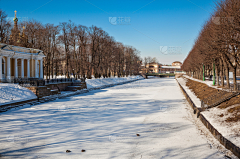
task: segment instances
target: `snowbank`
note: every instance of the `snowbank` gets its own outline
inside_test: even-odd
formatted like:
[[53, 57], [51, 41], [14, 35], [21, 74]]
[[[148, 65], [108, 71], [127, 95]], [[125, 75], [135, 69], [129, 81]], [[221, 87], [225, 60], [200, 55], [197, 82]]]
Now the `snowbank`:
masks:
[[[232, 108], [230, 107], [226, 109], [220, 109], [216, 107], [204, 111], [201, 112], [201, 113], [211, 124], [214, 128], [218, 130], [219, 134], [220, 133], [227, 139], [233, 143], [237, 146], [240, 147], [240, 139], [239, 134], [240, 122], [230, 123], [228, 123], [225, 121], [227, 117], [229, 117], [228, 109]], [[186, 85], [186, 79], [181, 78], [177, 78], [178, 81], [192, 100], [196, 107], [200, 108], [201, 106], [201, 102], [199, 98], [198, 99], [194, 92], [191, 91]], [[190, 77], [185, 75], [185, 77], [190, 79], [196, 81], [207, 84], [208, 85], [213, 88], [220, 89], [215, 86], [210, 85], [210, 82], [213, 82], [211, 81], [203, 81], [196, 79]], [[220, 117], [221, 114], [225, 115], [223, 116], [225, 117]]]
[[[0, 83], [0, 105], [11, 103], [13, 103], [21, 101], [33, 99], [37, 98], [37, 96], [32, 92], [26, 88], [20, 86], [16, 84], [4, 83]], [[86, 81], [87, 85], [87, 89], [90, 90], [94, 89], [101, 88], [122, 83], [125, 82], [129, 82], [138, 79], [143, 79], [143, 77], [141, 76], [132, 76], [128, 77], [123, 77], [119, 78], [115, 77], [109, 78], [91, 79], [87, 79]], [[71, 94], [73, 92], [64, 92], [67, 94]]]
[[[202, 112], [202, 113], [204, 116], [218, 131], [220, 133], [226, 138], [237, 146], [240, 147], [240, 138], [239, 134], [240, 128], [240, 122], [228, 123], [227, 124], [226, 119], [232, 115], [232, 114], [228, 112], [228, 110], [237, 105], [234, 105], [230, 107], [225, 109], [220, 109], [216, 107], [214, 108], [212, 108], [207, 111]], [[222, 117], [220, 117], [220, 115], [225, 115]]]
[[37, 98], [35, 94], [31, 91], [26, 88], [20, 86], [16, 84], [4, 83], [0, 83], [0, 105], [9, 103], [22, 101], [24, 100], [28, 100], [32, 99]]
[[104, 78], [94, 79], [96, 78], [90, 79], [88, 79], [86, 80], [87, 88], [88, 89], [90, 90], [93, 89], [104, 87], [112, 85], [120, 84], [121, 83], [128, 82], [139, 79], [143, 79], [143, 77], [141, 76], [130, 76], [128, 77], [123, 77], [117, 78], [119, 77]]
[[218, 88], [218, 87], [216, 84], [214, 87], [213, 82], [214, 81], [205, 81], [194, 78], [187, 75], [183, 75], [184, 77], [192, 80], [195, 81], [206, 84], [207, 85], [210, 87], [217, 89], [222, 90], [222, 88]]
[[186, 81], [187, 82], [185, 79], [181, 78], [178, 78], [176, 79], [184, 89], [193, 102], [197, 108], [201, 108], [201, 100], [198, 98], [197, 97], [194, 92], [189, 89], [186, 85]]

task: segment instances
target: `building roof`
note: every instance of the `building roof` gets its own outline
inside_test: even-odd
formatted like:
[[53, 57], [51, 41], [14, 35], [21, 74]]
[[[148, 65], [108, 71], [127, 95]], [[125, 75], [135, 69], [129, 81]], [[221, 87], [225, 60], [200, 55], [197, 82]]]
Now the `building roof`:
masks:
[[158, 63], [153, 62], [151, 63], [147, 63], [150, 65], [158, 65]]
[[22, 54], [37, 55], [46, 57], [44, 56], [46, 55], [44, 55], [42, 50], [30, 48], [23, 47], [11, 45], [3, 44], [5, 43], [0, 43], [0, 50], [5, 51], [11, 51], [17, 53]]
[[181, 69], [181, 66], [161, 66], [161, 68], [166, 68], [171, 69], [169, 68], [174, 69]]
[[172, 63], [181, 63], [182, 64], [180, 61], [175, 61]]

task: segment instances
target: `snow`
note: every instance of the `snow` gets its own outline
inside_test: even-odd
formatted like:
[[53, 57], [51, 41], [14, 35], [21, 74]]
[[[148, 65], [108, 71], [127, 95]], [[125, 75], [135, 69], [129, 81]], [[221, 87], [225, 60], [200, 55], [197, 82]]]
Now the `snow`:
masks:
[[20, 86], [16, 84], [6, 83], [0, 83], [0, 105], [5, 104], [17, 102], [27, 100], [33, 99], [37, 98], [35, 94], [31, 91], [26, 88]]
[[187, 75], [182, 75], [187, 78], [198, 82], [203, 83], [209, 86], [210, 87], [217, 89], [222, 90], [222, 88], [218, 88], [215, 84], [215, 86], [213, 86], [213, 81], [209, 81], [207, 80], [205, 81], [194, 78]]
[[[237, 105], [235, 105], [226, 109], [222, 109], [215, 107], [201, 112], [202, 115], [211, 123], [214, 128], [218, 130], [219, 134], [220, 133], [227, 139], [233, 143], [237, 146], [240, 147], [240, 139], [239, 135], [240, 129], [240, 122], [230, 123], [225, 122], [225, 121], [229, 116], [230, 118], [230, 113], [228, 113], [228, 110], [235, 106]], [[195, 94], [185, 85], [186, 81], [186, 80], [182, 78], [178, 78], [179, 83], [183, 86], [184, 89], [190, 97], [194, 103], [198, 108], [201, 107], [201, 102], [199, 98], [197, 98]], [[202, 81], [197, 79], [191, 78], [189, 79], [204, 83], [209, 85], [209, 81]], [[220, 117], [221, 114], [224, 114], [224, 117]], [[212, 87], [218, 89], [216, 86], [211, 86]], [[190, 77], [188, 76], [184, 76], [188, 78]]]
[[[209, 81], [207, 80], [205, 81], [194, 78], [187, 75], [182, 75], [187, 78], [198, 82], [203, 83], [209, 86], [210, 87], [221, 90], [224, 90], [222, 88], [218, 88], [218, 87], [216, 84], [214, 87], [213, 82], [214, 81]], [[234, 82], [230, 81], [228, 82], [231, 84]], [[227, 82], [225, 80], [225, 86]], [[221, 83], [221, 80], [220, 81]]]
[[[240, 147], [240, 138], [239, 134], [240, 130], [240, 122], [228, 123], [225, 120], [232, 115], [227, 111], [233, 107], [237, 106], [236, 105], [232, 105], [234, 106], [229, 107], [226, 109], [222, 109], [215, 107], [216, 108], [212, 108], [207, 111], [202, 112], [202, 113], [206, 118], [219, 132], [220, 133], [226, 138], [237, 146]], [[225, 115], [222, 117], [220, 117], [221, 114]]]
[[[26, 106], [2, 113], [0, 119], [1, 126], [0, 133], [0, 153], [3, 158], [53, 158], [64, 159], [69, 158], [74, 159], [82, 158], [86, 159], [90, 158], [95, 159], [118, 158], [122, 159], [127, 158], [149, 159], [164, 158], [211, 158], [213, 159], [225, 157], [216, 147], [210, 147], [211, 143], [198, 129], [189, 110], [192, 111], [180, 89], [176, 81], [172, 78], [155, 79], [142, 80], [122, 85], [91, 91], [87, 93], [33, 106]], [[71, 150], [71, 153], [66, 153], [66, 150]], [[83, 148], [87, 152], [80, 152]], [[209, 138], [213, 138], [210, 134]], [[140, 136], [135, 135], [140, 133]]]
[[[37, 97], [34, 93], [26, 88], [20, 86], [16, 84], [8, 83], [0, 83], [0, 105], [18, 102], [32, 99], [36, 99]], [[127, 77], [124, 77], [120, 78], [114, 77], [110, 78], [106, 78], [94, 79], [96, 78], [86, 80], [87, 86], [88, 89], [90, 90], [94, 88], [100, 88], [105, 87], [110, 85], [114, 85], [119, 83], [124, 82], [130, 81], [138, 79], [143, 79], [143, 77], [139, 76], [131, 76]], [[58, 76], [58, 78], [61, 78], [65, 76], [63, 76]], [[68, 93], [72, 93], [70, 92], [65, 92], [65, 94]], [[79, 86], [72, 86], [75, 87], [81, 87]]]
[[141, 76], [131, 76], [127, 77], [123, 77], [117, 78], [119, 77], [104, 78], [100, 78], [86, 79], [87, 89], [99, 88], [104, 87], [111, 85], [115, 85], [120, 83], [127, 82], [139, 79], [143, 79], [143, 77]]
[[189, 89], [186, 85], [186, 80], [182, 78], [178, 78], [176, 79], [184, 89], [193, 102], [197, 108], [201, 108], [201, 100], [198, 98], [197, 97], [194, 92]]

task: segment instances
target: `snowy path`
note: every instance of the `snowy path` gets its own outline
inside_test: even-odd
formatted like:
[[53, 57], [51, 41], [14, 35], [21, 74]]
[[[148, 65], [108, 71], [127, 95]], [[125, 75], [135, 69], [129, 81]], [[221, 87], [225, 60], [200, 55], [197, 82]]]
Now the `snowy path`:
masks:
[[[214, 148], [210, 149], [210, 147], [205, 136], [200, 134], [200, 132], [192, 121], [192, 117], [189, 112], [189, 107], [175, 79], [167, 78], [165, 79], [148, 79], [95, 91], [55, 101], [29, 107], [13, 110], [0, 114], [0, 153], [3, 158], [49, 158], [58, 159], [65, 158], [100, 159], [116, 158], [123, 159], [127, 158], [146, 159], [175, 158], [177, 159], [196, 158], [223, 158], [223, 155]], [[65, 150], [71, 150], [71, 153], [66, 153]], [[80, 152], [83, 148], [87, 152]], [[135, 135], [140, 133], [140, 136]]]

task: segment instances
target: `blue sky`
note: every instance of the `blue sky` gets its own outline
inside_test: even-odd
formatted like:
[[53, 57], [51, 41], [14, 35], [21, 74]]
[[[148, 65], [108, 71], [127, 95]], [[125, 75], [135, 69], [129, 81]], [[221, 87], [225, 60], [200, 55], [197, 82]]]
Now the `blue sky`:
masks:
[[[208, 20], [214, 8], [214, 2], [211, 0], [101, 0], [70, 0], [66, 1], [62, 0], [43, 0], [39, 1], [25, 0], [0, 0], [0, 8], [6, 12], [10, 18], [14, 16], [14, 11], [17, 10], [17, 17], [27, 17], [29, 20], [33, 18], [43, 23], [43, 24], [50, 23], [58, 25], [61, 22], [65, 22], [70, 20], [76, 24], [79, 24], [87, 26], [96, 25], [106, 31], [118, 41], [124, 44], [133, 46], [140, 51], [141, 57], [150, 56], [157, 57], [160, 63], [166, 64], [170, 64], [174, 61], [183, 61], [191, 49], [200, 30], [205, 21]], [[171, 47], [180, 48], [181, 52], [177, 54], [173, 54], [160, 51], [160, 46], [164, 46], [165, 50]], [[110, 21], [109, 17], [114, 17]], [[113, 21], [115, 16], [117, 21]]]

